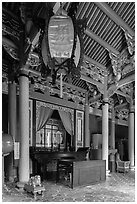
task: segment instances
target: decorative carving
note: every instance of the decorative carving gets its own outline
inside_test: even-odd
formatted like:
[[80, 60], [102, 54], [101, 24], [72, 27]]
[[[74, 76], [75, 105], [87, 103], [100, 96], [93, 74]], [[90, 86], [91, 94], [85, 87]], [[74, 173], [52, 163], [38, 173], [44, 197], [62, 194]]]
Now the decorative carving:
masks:
[[130, 96], [131, 88], [131, 84], [128, 84], [124, 85], [121, 87], [120, 88], [121, 91]]
[[99, 81], [102, 83], [104, 83], [104, 79], [105, 71], [98, 67], [94, 65], [89, 63], [90, 62], [84, 61], [83, 66], [82, 64], [81, 68], [86, 74], [90, 75], [90, 78], [91, 76], [94, 80]]
[[114, 107], [114, 99], [109, 97], [108, 99], [109, 107], [109, 112], [112, 112], [112, 110]]
[[13, 59], [18, 60], [19, 60], [18, 53], [16, 49], [8, 44], [4, 42], [3, 41], [3, 46], [6, 51]]
[[28, 59], [26, 63], [27, 64], [28, 64], [33, 67], [34, 66], [39, 66], [41, 64], [38, 54], [33, 52], [30, 52], [29, 57], [28, 55]]
[[102, 103], [103, 102], [97, 101], [96, 101], [93, 103], [89, 105], [92, 106], [94, 108], [99, 109], [101, 107]]
[[128, 50], [131, 56], [132, 55], [135, 53], [135, 37], [130, 35], [129, 35], [128, 31], [125, 31], [125, 37], [127, 42]]
[[117, 86], [116, 85], [112, 85], [108, 90], [108, 97], [110, 97], [114, 94], [117, 89]]
[[128, 120], [128, 118], [129, 110], [127, 109], [124, 109], [120, 110], [116, 110], [116, 114], [115, 112], [116, 116], [117, 117], [121, 120]]
[[[70, 99], [77, 103], [81, 103], [84, 104], [85, 102], [85, 95], [84, 95], [79, 91], [75, 90], [71, 90], [71, 89], [65, 87], [63, 90], [63, 100], [64, 98], [68, 100]], [[58, 88], [58, 86], [54, 87], [53, 88], [51, 83], [44, 84], [46, 85], [36, 82], [35, 83], [33, 87], [33, 91], [36, 90], [38, 90], [44, 93], [46, 93], [52, 95], [56, 95], [60, 96], [59, 86]]]
[[92, 92], [93, 93], [95, 89], [95, 86], [93, 84], [86, 82], [87, 85], [91, 93]]
[[130, 59], [126, 50], [123, 50], [120, 54], [116, 56], [116, 55], [111, 52], [109, 52], [109, 57], [110, 55], [113, 71], [113, 72], [116, 78], [116, 82], [120, 80], [122, 75], [122, 70], [125, 66], [126, 65], [130, 63]]
[[135, 63], [134, 54], [133, 56], [129, 56], [129, 54], [125, 48], [118, 56], [117, 54], [117, 56], [110, 52], [109, 53], [109, 57], [110, 55], [113, 70], [114, 76], [115, 74], [115, 82], [117, 83], [121, 78], [121, 77], [130, 72], [134, 70], [135, 68]]
[[97, 86], [98, 89], [101, 94], [104, 94], [104, 88], [100, 86]]

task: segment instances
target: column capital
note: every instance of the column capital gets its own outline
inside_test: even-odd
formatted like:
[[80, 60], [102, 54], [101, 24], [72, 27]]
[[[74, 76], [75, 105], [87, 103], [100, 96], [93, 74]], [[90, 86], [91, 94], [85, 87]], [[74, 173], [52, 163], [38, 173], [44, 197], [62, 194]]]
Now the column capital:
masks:
[[131, 108], [130, 106], [129, 115], [131, 113], [135, 113], [135, 107], [133, 105]]
[[8, 84], [11, 84], [16, 85], [16, 82], [11, 80], [10, 81], [9, 79]]
[[108, 98], [103, 98], [103, 100], [102, 105], [109, 104], [109, 102]]
[[27, 69], [23, 68], [21, 68], [19, 72], [19, 76], [22, 76], [29, 77], [29, 71]]

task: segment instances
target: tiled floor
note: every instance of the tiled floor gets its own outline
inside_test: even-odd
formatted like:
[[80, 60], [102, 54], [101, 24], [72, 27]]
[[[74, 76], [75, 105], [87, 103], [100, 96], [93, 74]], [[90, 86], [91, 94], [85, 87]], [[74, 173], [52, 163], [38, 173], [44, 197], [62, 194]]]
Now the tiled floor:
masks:
[[26, 191], [21, 191], [16, 188], [14, 183], [11, 183], [7, 184], [7, 190], [6, 188], [3, 190], [2, 199], [3, 202], [135, 202], [135, 173], [134, 171], [130, 171], [124, 175], [123, 173], [112, 173], [107, 176], [105, 181], [101, 183], [97, 183], [93, 185], [83, 186], [77, 187], [73, 189], [70, 188], [61, 184], [55, 184], [54, 182], [44, 181], [43, 184], [46, 190], [45, 189], [44, 198], [40, 195], [37, 196], [37, 200], [34, 200], [33, 196], [32, 195], [25, 192]]

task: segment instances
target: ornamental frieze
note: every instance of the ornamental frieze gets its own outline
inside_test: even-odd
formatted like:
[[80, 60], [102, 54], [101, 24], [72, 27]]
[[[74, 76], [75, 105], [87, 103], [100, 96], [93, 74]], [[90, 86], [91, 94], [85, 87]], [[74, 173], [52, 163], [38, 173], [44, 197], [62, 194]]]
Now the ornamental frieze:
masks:
[[99, 81], [102, 83], [104, 83], [104, 70], [103, 70], [96, 66], [85, 62], [81, 67], [82, 72], [86, 72], [84, 73], [90, 75], [90, 78], [91, 76], [94, 80]]
[[133, 55], [135, 51], [135, 37], [130, 35], [127, 30], [126, 32], [125, 30], [125, 37], [127, 42], [128, 50], [131, 55]]
[[120, 87], [120, 90], [126, 94], [130, 95], [131, 89], [131, 85], [129, 84], [125, 84], [127, 85], [122, 85], [124, 86]]
[[[64, 90], [63, 88], [63, 98], [68, 99], [66, 100], [72, 99], [74, 102], [79, 103], [81, 102], [83, 105], [85, 102], [85, 97], [82, 95], [81, 97], [81, 92], [79, 91], [74, 91], [73, 89], [73, 92], [71, 89], [66, 89], [66, 86]], [[52, 88], [51, 84], [49, 83], [46, 85], [41, 84], [39, 83], [35, 83], [33, 87], [33, 90], [31, 91], [39, 90], [43, 92], [43, 94], [46, 93], [50, 93], [48, 94], [53, 95], [58, 94], [56, 95], [60, 96], [60, 90], [55, 88]], [[72, 92], [71, 94], [71, 90]]]
[[129, 110], [127, 109], [123, 109], [121, 110], [117, 110], [116, 113], [116, 117], [117, 117], [121, 120], [128, 120], [128, 118]]
[[135, 64], [134, 56], [135, 55], [131, 56], [130, 55], [126, 49], [125, 49], [118, 55], [116, 55], [111, 52], [109, 52], [109, 54], [111, 61], [112, 66], [114, 75], [116, 76], [116, 80], [119, 81], [123, 75], [127, 74], [128, 73], [133, 70], [134, 70]]

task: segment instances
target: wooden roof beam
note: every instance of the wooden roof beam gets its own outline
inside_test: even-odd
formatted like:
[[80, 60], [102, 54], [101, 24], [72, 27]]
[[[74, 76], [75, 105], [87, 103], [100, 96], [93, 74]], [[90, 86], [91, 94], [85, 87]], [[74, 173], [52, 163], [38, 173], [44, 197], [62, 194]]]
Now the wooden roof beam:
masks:
[[81, 73], [81, 79], [89, 83], [96, 85], [96, 86], [101, 88], [102, 90], [104, 88], [104, 84], [100, 83], [101, 82], [96, 81], [90, 77], [87, 76]]
[[118, 90], [118, 89], [123, 86], [127, 84], [131, 83], [135, 81], [135, 74], [133, 74], [129, 76], [123, 79], [122, 78], [119, 82], [118, 81], [116, 85], [115, 83], [110, 86], [108, 90], [108, 92], [112, 90], [114, 90], [114, 93], [116, 93], [124, 96], [125, 97], [129, 98], [128, 95], [121, 94], [123, 93]]
[[[81, 74], [81, 79], [89, 83], [93, 84], [102, 88], [104, 87], [103, 84], [99, 83], [101, 82], [96, 81], [91, 78], [87, 76], [82, 73]], [[30, 69], [29, 68], [29, 72], [33, 74], [31, 75], [34, 75], [40, 77], [41, 77], [41, 73], [37, 71]], [[85, 92], [87, 91], [81, 88], [77, 87], [78, 90], [82, 90], [80, 91]], [[74, 88], [75, 87], [76, 88], [74, 85], [69, 84], [70, 87]], [[64, 82], [62, 83], [68, 85], [68, 83]]]
[[118, 82], [118, 88], [120, 88], [120, 87], [135, 81], [135, 74], [133, 74], [123, 79]]
[[127, 108], [128, 103], [127, 105], [127, 103], [125, 103], [115, 106], [115, 110], [117, 110]]
[[122, 96], [126, 98], [129, 98], [130, 100], [130, 96], [127, 94], [126, 94], [123, 92], [119, 90], [116, 90], [115, 93]]
[[106, 15], [110, 18], [119, 26], [124, 30], [129, 32], [128, 33], [132, 36], [135, 36], [135, 32], [125, 23], [121, 17], [116, 14], [116, 12], [111, 9], [107, 4], [108, 3], [102, 2], [94, 2]]
[[98, 62], [90, 58], [86, 55], [84, 55], [84, 61], [87, 61], [96, 66], [100, 68], [105, 71], [106, 69], [106, 67]]
[[[83, 92], [81, 93], [86, 93], [84, 92], [88, 91], [82, 88], [74, 86], [76, 85], [68, 84], [68, 83], [63, 81], [64, 86], [65, 85], [67, 85], [67, 87], [69, 87], [73, 89], [78, 89], [76, 90]], [[41, 73], [32, 69], [29, 69], [29, 72], [31, 76], [34, 76], [42, 78], [41, 75]], [[59, 84], [59, 80], [55, 80], [58, 82]], [[51, 79], [50, 75], [48, 78]]]

